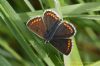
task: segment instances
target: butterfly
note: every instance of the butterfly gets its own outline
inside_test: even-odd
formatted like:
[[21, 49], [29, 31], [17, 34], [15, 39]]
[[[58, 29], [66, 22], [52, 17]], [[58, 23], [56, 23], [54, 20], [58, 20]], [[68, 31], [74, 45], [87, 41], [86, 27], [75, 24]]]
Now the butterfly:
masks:
[[26, 24], [29, 30], [33, 32], [37, 35], [42, 38], [47, 42], [50, 42], [52, 46], [53, 46], [62, 53], [66, 55], [67, 55], [71, 52], [72, 46], [72, 39], [70, 37], [74, 36], [76, 31], [75, 27], [70, 23], [66, 22], [68, 21], [63, 21], [62, 18], [61, 20], [59, 16], [55, 11], [51, 10], [48, 10], [44, 11], [42, 18], [41, 16], [39, 16], [35, 17], [28, 20], [27, 24]]

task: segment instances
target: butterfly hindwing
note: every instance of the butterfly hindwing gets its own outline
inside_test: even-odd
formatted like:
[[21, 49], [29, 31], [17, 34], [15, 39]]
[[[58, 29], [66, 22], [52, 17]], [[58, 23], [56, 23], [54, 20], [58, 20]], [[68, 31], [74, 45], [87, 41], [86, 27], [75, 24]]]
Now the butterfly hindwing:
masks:
[[63, 22], [58, 28], [55, 33], [53, 38], [56, 38], [61, 39], [62, 38], [63, 39], [68, 38], [74, 35], [76, 31], [75, 30], [74, 26], [70, 23]]
[[72, 39], [52, 39], [50, 42], [54, 47], [62, 53], [66, 55], [67, 55], [71, 52], [72, 46]]
[[44, 23], [43, 22], [42, 17], [37, 17], [30, 19], [27, 23], [27, 25], [29, 29], [30, 30], [38, 35], [43, 38], [44, 36], [45, 31], [46, 33], [46, 28]]

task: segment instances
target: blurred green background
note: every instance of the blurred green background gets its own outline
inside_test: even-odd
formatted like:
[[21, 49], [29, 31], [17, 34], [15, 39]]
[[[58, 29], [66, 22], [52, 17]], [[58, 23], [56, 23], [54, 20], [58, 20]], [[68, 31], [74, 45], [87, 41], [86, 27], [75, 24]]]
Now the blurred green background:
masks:
[[[100, 66], [100, 14], [100, 0], [0, 0], [0, 66]], [[47, 9], [53, 9], [57, 11], [63, 19], [68, 21], [75, 25], [77, 32], [75, 36], [75, 38], [73, 38], [73, 47], [71, 53], [67, 56], [66, 56], [62, 54], [50, 45], [50, 43], [46, 44], [44, 44], [44, 40], [40, 38], [33, 33], [28, 30], [26, 24], [27, 20], [32, 17], [34, 17], [38, 15], [43, 15], [43, 11]]]

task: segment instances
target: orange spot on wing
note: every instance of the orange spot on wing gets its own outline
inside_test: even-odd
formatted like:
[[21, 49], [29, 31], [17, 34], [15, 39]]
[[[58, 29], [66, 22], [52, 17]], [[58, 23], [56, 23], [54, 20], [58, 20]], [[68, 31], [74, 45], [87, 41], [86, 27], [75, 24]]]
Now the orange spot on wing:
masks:
[[46, 14], [51, 15], [51, 13], [49, 12]]
[[58, 18], [59, 17], [55, 17], [56, 21]]
[[67, 26], [67, 25], [64, 21], [64, 25]]
[[36, 24], [39, 20], [42, 20], [40, 19], [36, 19], [35, 21], [34, 19], [30, 25]]
[[53, 14], [52, 13], [49, 15], [53, 17]]
[[67, 27], [67, 30], [68, 28], [71, 32], [72, 34], [73, 32], [72, 28], [68, 25], [69, 24], [64, 23], [65, 27]]
[[57, 15], [51, 12], [49, 12], [45, 14], [52, 17], [56, 20], [58, 20], [58, 17], [56, 16]]
[[49, 15], [49, 13], [45, 14], [48, 15]]
[[70, 44], [70, 40], [68, 40], [67, 48], [67, 52], [70, 48], [72, 46]]
[[38, 19], [36, 19], [36, 22], [38, 22]]
[[39, 21], [41, 21], [40, 17], [38, 20]]
[[34, 21], [31, 23], [31, 26], [34, 22]]

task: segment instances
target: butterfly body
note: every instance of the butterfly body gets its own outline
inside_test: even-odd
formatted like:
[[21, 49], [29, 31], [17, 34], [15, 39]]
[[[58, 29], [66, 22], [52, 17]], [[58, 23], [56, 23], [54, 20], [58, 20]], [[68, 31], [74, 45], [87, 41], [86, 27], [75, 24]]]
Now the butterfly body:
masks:
[[30, 30], [39, 36], [43, 38], [48, 42], [49, 41], [52, 45], [53, 46], [57, 49], [62, 53], [66, 55], [68, 55], [70, 53], [72, 45], [72, 39], [69, 37], [73, 37], [71, 36], [75, 35], [75, 29], [73, 25], [69, 23], [65, 22], [67, 21], [62, 21], [58, 15], [57, 13], [56, 15], [56, 12], [49, 10], [48, 10], [44, 12], [43, 17], [39, 17], [31, 18], [27, 23], [27, 25], [29, 29]]
[[46, 31], [45, 38], [47, 41], [50, 41], [53, 37], [55, 33], [59, 26], [59, 22], [58, 24], [57, 22], [53, 25], [52, 26], [50, 29]]

